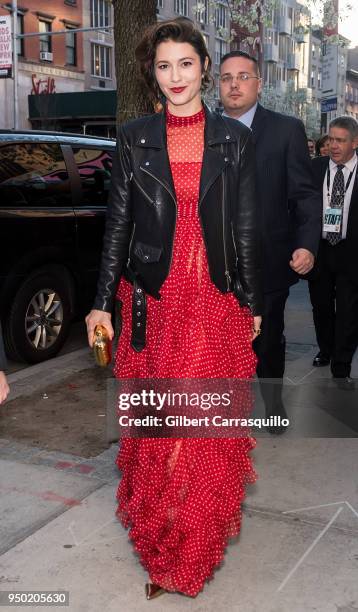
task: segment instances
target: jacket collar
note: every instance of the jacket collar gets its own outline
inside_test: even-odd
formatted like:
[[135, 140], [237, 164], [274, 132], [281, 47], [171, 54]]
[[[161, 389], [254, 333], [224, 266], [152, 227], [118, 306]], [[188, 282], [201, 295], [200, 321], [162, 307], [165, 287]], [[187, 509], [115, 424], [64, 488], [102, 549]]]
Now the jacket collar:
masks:
[[[166, 124], [165, 111], [149, 116], [134, 144], [139, 147], [147, 150], [145, 165], [141, 165], [140, 169], [162, 184], [176, 202], [176, 197], [173, 179], [170, 166], [166, 144]], [[204, 104], [205, 116], [204, 147], [199, 190], [199, 207], [210, 187], [228, 164], [228, 159], [223, 152], [212, 146], [224, 143], [237, 142], [236, 136], [232, 135], [227, 124], [220, 114], [211, 112]]]
[[[165, 111], [151, 115], [148, 117], [136, 141], [136, 146], [144, 148], [150, 148], [161, 149], [166, 147], [166, 118]], [[230, 131], [226, 123], [219, 113], [212, 112], [204, 102], [205, 119], [204, 146], [209, 146], [224, 143], [236, 142], [236, 138]]]

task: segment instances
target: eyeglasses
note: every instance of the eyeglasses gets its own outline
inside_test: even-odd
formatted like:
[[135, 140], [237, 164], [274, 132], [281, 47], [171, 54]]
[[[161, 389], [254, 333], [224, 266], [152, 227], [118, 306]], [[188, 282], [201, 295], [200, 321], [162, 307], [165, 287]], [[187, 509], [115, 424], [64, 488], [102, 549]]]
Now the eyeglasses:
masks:
[[253, 76], [246, 73], [240, 73], [235, 77], [230, 74], [224, 74], [224, 75], [220, 77], [220, 81], [225, 84], [232, 84], [235, 78], [243, 82], [245, 82], [249, 80], [250, 79], [256, 79], [260, 80], [260, 77], [256, 76]]

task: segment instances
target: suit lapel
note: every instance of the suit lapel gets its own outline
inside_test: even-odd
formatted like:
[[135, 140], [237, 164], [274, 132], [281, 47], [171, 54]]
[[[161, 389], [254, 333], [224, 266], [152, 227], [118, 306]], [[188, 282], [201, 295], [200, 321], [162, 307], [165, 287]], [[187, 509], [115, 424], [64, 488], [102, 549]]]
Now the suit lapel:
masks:
[[358, 228], [358, 173], [356, 169], [355, 180], [352, 193], [351, 198], [347, 223], [347, 233], [352, 236], [358, 233], [356, 228]]
[[328, 156], [324, 158], [321, 159], [325, 159], [324, 160], [320, 166], [320, 185], [323, 190], [323, 185], [329, 163], [330, 158]]
[[260, 137], [263, 131], [263, 127], [267, 118], [267, 112], [265, 108], [258, 104], [251, 126], [254, 144], [256, 144]]

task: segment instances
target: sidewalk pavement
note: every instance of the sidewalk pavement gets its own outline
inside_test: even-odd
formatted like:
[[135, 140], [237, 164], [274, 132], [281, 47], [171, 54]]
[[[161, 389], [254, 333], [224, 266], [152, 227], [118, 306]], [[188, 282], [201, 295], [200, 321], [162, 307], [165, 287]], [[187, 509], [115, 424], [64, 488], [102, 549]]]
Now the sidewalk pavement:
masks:
[[[290, 436], [287, 431], [283, 436], [259, 437], [257, 446], [252, 455], [259, 478], [255, 484], [248, 487], [244, 506], [242, 531], [238, 538], [229, 543], [223, 564], [195, 600], [178, 594], [166, 594], [150, 602], [145, 601], [144, 586], [147, 576], [139, 562], [126, 532], [115, 517], [116, 502], [115, 497], [120, 475], [114, 463], [117, 451], [116, 443], [96, 457], [86, 458], [27, 446], [4, 439], [0, 441], [1, 541], [0, 573], [1, 591], [70, 591], [70, 612], [100, 612], [156, 610], [219, 610], [243, 612], [358, 612], [358, 439], [352, 437], [308, 438]], [[313, 327], [304, 282], [292, 290], [286, 321], [287, 353], [286, 383], [302, 387], [308, 384], [328, 382], [329, 372], [326, 368], [316, 370], [310, 366], [316, 350]], [[20, 397], [36, 390], [45, 391], [48, 384], [92, 366], [92, 357], [86, 348], [11, 375], [12, 397]], [[300, 394], [301, 405], [294, 405], [295, 409], [307, 410]], [[352, 375], [358, 376], [358, 363], [356, 358]], [[21, 610], [20, 606], [6, 606], [4, 610]]]

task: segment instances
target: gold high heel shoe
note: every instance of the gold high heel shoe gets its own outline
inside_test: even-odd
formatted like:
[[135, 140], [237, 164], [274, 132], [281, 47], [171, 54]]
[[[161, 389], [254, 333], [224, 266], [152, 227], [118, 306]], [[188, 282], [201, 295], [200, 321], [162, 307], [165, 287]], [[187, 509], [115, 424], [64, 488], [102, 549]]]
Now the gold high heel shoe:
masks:
[[146, 599], [149, 600], [153, 599], [153, 598], [157, 597], [166, 592], [166, 590], [159, 585], [158, 585], [154, 583], [146, 583], [145, 585], [145, 589]]

